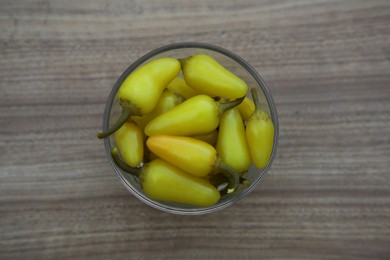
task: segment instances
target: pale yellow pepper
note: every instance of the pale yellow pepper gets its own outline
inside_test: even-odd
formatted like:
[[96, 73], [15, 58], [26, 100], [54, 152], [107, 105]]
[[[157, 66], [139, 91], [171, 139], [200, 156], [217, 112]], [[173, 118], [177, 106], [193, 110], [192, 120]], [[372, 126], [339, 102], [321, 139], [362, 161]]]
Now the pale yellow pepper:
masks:
[[261, 110], [259, 100], [256, 89], [254, 87], [251, 91], [252, 95], [256, 108], [255, 112], [251, 116], [248, 120], [246, 127], [246, 135], [249, 148], [251, 155], [252, 160], [257, 168], [262, 168], [266, 167], [270, 159], [273, 150], [274, 136], [274, 126], [271, 118], [265, 111]]
[[231, 99], [236, 99], [246, 95], [248, 88], [245, 82], [227, 69], [209, 55], [202, 54], [198, 54], [181, 60], [180, 61], [183, 75], [186, 82], [190, 87], [201, 93], [211, 96], [216, 96]]
[[121, 128], [116, 131], [114, 135], [117, 146], [123, 159], [129, 166], [133, 167], [137, 167], [143, 160], [144, 149], [143, 134], [142, 130], [133, 122], [130, 121], [125, 123]]
[[241, 116], [244, 121], [248, 120], [251, 115], [252, 115], [255, 110], [255, 106], [252, 100], [246, 97], [245, 98], [241, 104], [237, 106], [238, 111], [239, 111]]
[[149, 62], [143, 65], [129, 75], [122, 83], [118, 91], [118, 97], [122, 110], [121, 116], [112, 124], [110, 128], [97, 134], [97, 137], [101, 139], [109, 136], [119, 129], [130, 117], [135, 115], [140, 116], [151, 112], [155, 107], [163, 91], [168, 85], [180, 72], [180, 64], [178, 60], [173, 58], [161, 58]]
[[214, 205], [220, 200], [220, 194], [218, 190], [206, 180], [189, 174], [161, 159], [156, 159], [146, 164], [141, 168], [132, 168], [128, 166], [122, 161], [120, 160], [117, 149], [113, 147], [111, 153], [113, 160], [118, 167], [124, 171], [138, 177], [142, 188], [147, 196], [152, 199], [162, 201], [188, 204], [205, 207]]
[[169, 110], [184, 101], [184, 98], [180, 95], [177, 94], [169, 89], [165, 89], [161, 95], [161, 96], [155, 108], [149, 113], [142, 116], [133, 116], [132, 118], [137, 124], [141, 129], [144, 129], [147, 124], [153, 119], [163, 113]]
[[148, 124], [145, 128], [145, 134], [148, 136], [159, 134], [182, 135], [196, 135], [208, 133], [216, 129], [219, 123], [220, 118], [224, 111], [238, 105], [245, 97], [225, 103], [216, 102], [213, 98], [205, 95], [197, 95], [187, 100], [155, 118], [151, 121]]
[[227, 176], [230, 180], [229, 189], [235, 190], [239, 182], [239, 176], [237, 172], [222, 161], [219, 157], [215, 148], [211, 145], [207, 143], [190, 137], [166, 135], [155, 135], [148, 138], [146, 143], [148, 148], [156, 155], [179, 168], [195, 176], [203, 177], [216, 174], [220, 172]]
[[242, 174], [248, 170], [251, 164], [251, 157], [248, 146], [246, 138], [245, 128], [240, 114], [236, 108], [234, 108], [225, 112], [222, 117], [220, 122], [219, 131], [218, 141], [217, 146], [217, 150], [223, 162], [224, 162], [238, 172]]
[[188, 86], [183, 78], [176, 77], [167, 87], [167, 89], [171, 90], [172, 92], [177, 93], [184, 97], [186, 99], [188, 99], [197, 95], [199, 94], [201, 94], [196, 91]]

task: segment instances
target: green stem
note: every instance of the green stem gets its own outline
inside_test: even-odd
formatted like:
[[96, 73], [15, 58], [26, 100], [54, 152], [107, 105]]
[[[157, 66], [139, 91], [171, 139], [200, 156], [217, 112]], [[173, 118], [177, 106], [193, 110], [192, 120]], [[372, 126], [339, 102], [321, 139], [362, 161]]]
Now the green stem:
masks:
[[250, 181], [243, 177], [241, 177], [239, 178], [240, 184], [241, 184], [246, 187], [249, 187], [250, 183]]
[[228, 193], [234, 192], [237, 188], [240, 182], [239, 176], [237, 172], [232, 168], [224, 163], [220, 160], [217, 165], [216, 170], [219, 171], [227, 177], [228, 181]]
[[116, 147], [115, 147], [111, 149], [111, 155], [113, 159], [115, 164], [122, 170], [133, 175], [137, 177], [139, 177], [141, 169], [135, 168], [130, 167], [121, 160], [119, 156], [118, 151]]
[[226, 103], [219, 103], [221, 116], [225, 111], [226, 111], [232, 108], [237, 106], [241, 103], [242, 103], [245, 98], [245, 96], [242, 97], [231, 101], [230, 101]]
[[[246, 178], [241, 177], [239, 178], [240, 180], [240, 184], [241, 184], [245, 187], [249, 187], [250, 183]], [[220, 191], [221, 196], [223, 196], [232, 192], [227, 191], [229, 190], [225, 188], [225, 189]]]
[[100, 139], [106, 138], [118, 130], [127, 120], [131, 115], [131, 112], [130, 108], [124, 107], [122, 110], [122, 112], [119, 118], [108, 130], [98, 133], [97, 136]]
[[[225, 175], [221, 174], [218, 174], [211, 176], [209, 180], [212, 185], [214, 186], [218, 186], [224, 183], [227, 183], [228, 181], [227, 177]], [[239, 180], [240, 184], [246, 187], [248, 187], [250, 183], [251, 182], [247, 179], [243, 177], [239, 177]]]
[[260, 111], [261, 110], [260, 103], [256, 88], [252, 88], [251, 91], [252, 98], [254, 102], [255, 106], [255, 109]]

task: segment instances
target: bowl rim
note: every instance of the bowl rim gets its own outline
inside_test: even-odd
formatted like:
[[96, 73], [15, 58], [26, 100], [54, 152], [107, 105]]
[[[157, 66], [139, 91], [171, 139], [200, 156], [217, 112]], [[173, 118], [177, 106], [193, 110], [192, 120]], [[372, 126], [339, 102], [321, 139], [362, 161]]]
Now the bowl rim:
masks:
[[162, 53], [178, 49], [189, 49], [193, 48], [210, 50], [231, 58], [249, 72], [256, 81], [262, 90], [268, 103], [270, 109], [270, 113], [274, 126], [274, 136], [273, 149], [268, 163], [266, 167], [262, 169], [256, 169], [260, 172], [258, 177], [251, 183], [249, 187], [244, 190], [238, 195], [222, 203], [207, 207], [182, 209], [174, 208], [151, 199], [139, 192], [123, 177], [122, 173], [115, 164], [111, 155], [111, 142], [109, 137], [104, 139], [104, 143], [106, 155], [120, 182], [136, 197], [144, 203], [154, 208], [165, 212], [182, 215], [200, 215], [219, 211], [232, 205], [244, 197], [248, 195], [266, 174], [269, 170], [275, 157], [279, 138], [279, 128], [276, 107], [270, 91], [262, 78], [257, 71], [242, 58], [229, 50], [223, 48], [212, 44], [200, 42], [181, 42], [174, 43], [157, 48], [139, 58], [128, 67], [121, 75], [113, 86], [107, 99], [103, 117], [103, 130], [107, 130], [109, 126], [109, 119], [112, 106], [119, 88], [127, 76], [142, 64], [151, 58]]

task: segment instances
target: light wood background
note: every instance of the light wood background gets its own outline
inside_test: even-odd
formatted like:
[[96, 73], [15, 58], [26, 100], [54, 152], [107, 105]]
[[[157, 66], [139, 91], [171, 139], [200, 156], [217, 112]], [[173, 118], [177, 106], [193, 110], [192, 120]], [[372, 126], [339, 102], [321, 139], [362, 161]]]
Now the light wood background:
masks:
[[[0, 259], [250, 259], [279, 258], [290, 259], [390, 259], [390, 1], [274, 0], [187, 1], [93, 0], [48, 1], [44, 0], [0, 0]], [[117, 179], [106, 158], [103, 145], [95, 136], [101, 125], [106, 98], [113, 84], [126, 67], [141, 56], [159, 46], [181, 41], [197, 41], [215, 44], [235, 52], [255, 67], [268, 84], [277, 106], [280, 123], [280, 138], [277, 156], [270, 172], [259, 186], [245, 198], [230, 208], [213, 214], [200, 216], [177, 216], [161, 212], [143, 204], [126, 190]]]

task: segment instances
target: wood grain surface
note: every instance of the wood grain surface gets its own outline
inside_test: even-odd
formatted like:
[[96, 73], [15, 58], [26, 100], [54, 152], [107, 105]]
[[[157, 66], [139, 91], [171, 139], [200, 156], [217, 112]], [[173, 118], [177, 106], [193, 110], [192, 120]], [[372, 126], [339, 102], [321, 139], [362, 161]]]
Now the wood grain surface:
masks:
[[[390, 1], [275, 0], [183, 1], [99, 0], [71, 1], [23, 0], [0, 0], [0, 259], [323, 259], [390, 259]], [[113, 84], [126, 67], [141, 56], [159, 46], [182, 41], [208, 42], [235, 52], [254, 66], [268, 84], [277, 106], [280, 123], [280, 139], [276, 158], [270, 172], [259, 186], [245, 198], [226, 210], [203, 216], [180, 216], [164, 213], [145, 205], [129, 193], [117, 179], [106, 158], [102, 142], [96, 139], [95, 134], [101, 127], [105, 101]]]

